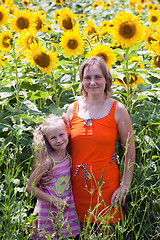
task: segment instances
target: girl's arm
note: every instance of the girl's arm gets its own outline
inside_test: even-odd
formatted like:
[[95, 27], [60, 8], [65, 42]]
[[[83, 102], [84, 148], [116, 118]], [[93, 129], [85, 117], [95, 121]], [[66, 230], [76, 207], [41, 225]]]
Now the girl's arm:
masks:
[[65, 207], [64, 205], [64, 201], [61, 199], [56, 197], [56, 196], [48, 194], [44, 192], [39, 188], [38, 189], [37, 185], [39, 182], [44, 173], [45, 173], [50, 169], [50, 165], [49, 161], [47, 161], [41, 165], [40, 166], [35, 168], [35, 169], [32, 173], [27, 183], [26, 187], [26, 191], [30, 193], [34, 194], [35, 197], [48, 202], [56, 206], [57, 207], [64, 207], [64, 208], [65, 211], [69, 206], [66, 202]]
[[119, 136], [120, 136], [121, 142], [123, 148], [124, 154], [124, 168], [121, 182], [121, 186], [114, 192], [111, 199], [111, 203], [115, 202], [114, 203], [115, 206], [120, 199], [121, 201], [123, 206], [125, 204], [126, 196], [129, 190], [129, 187], [132, 181], [133, 172], [134, 168], [135, 160], [135, 146], [134, 137], [132, 129], [132, 124], [128, 113], [124, 105], [118, 102], [116, 108], [115, 115], [115, 119], [117, 123]]

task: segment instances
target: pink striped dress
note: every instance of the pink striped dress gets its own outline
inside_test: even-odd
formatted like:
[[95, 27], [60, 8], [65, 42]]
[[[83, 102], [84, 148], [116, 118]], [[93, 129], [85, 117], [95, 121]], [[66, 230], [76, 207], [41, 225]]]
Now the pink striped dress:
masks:
[[79, 234], [79, 225], [77, 215], [75, 210], [75, 206], [73, 198], [71, 182], [71, 165], [70, 160], [68, 156], [60, 162], [54, 162], [54, 166], [52, 170], [47, 173], [49, 175], [53, 177], [52, 183], [44, 186], [46, 187], [40, 186], [41, 190], [48, 194], [52, 194], [58, 196], [62, 199], [68, 199], [67, 202], [70, 207], [66, 211], [58, 210], [53, 204], [37, 198], [37, 202], [33, 214], [38, 214], [35, 222], [33, 225], [34, 234], [32, 235], [31, 239], [41, 239], [39, 240], [47, 239], [47, 237], [51, 236], [51, 239], [67, 239], [68, 237], [75, 236]]

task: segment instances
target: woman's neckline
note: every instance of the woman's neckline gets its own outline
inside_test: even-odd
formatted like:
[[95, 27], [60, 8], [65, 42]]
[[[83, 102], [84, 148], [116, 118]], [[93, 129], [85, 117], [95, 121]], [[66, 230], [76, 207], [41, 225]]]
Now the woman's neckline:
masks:
[[77, 116], [81, 119], [85, 121], [94, 120], [96, 120], [101, 119], [107, 117], [110, 112], [112, 107], [115, 100], [113, 99], [110, 105], [110, 107], [108, 111], [107, 110], [106, 114], [100, 117], [96, 117], [84, 118], [79, 115], [79, 101], [77, 101]]

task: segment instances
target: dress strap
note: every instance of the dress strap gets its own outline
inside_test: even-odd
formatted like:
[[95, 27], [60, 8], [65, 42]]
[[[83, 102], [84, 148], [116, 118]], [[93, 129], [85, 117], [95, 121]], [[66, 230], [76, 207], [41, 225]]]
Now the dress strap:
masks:
[[78, 101], [75, 101], [74, 103], [73, 112], [73, 116], [77, 115], [77, 107]]
[[112, 105], [112, 107], [110, 111], [110, 116], [113, 117], [114, 121], [115, 119], [115, 111], [117, 103], [117, 99], [116, 101], [115, 99]]

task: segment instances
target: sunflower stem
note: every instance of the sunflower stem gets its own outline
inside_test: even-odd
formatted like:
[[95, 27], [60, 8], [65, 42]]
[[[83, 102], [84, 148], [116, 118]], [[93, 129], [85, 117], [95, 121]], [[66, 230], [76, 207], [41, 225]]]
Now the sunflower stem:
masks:
[[[41, 109], [42, 109], [42, 99], [40, 98], [38, 98], [38, 108]], [[35, 68], [37, 80], [39, 78], [38, 73], [38, 69], [36, 65]]]
[[74, 82], [76, 82], [76, 70], [74, 57], [72, 57], [73, 67], [73, 74]]
[[130, 106], [130, 91], [129, 80], [128, 65], [128, 61], [129, 59], [128, 54], [128, 50], [129, 50], [127, 47], [126, 52], [126, 72], [125, 76], [126, 76], [127, 90], [127, 106], [128, 110]]
[[15, 47], [14, 43], [12, 43], [13, 53], [13, 55], [15, 66], [16, 82], [16, 96], [17, 108], [17, 112], [20, 113], [20, 109], [19, 96], [20, 88], [19, 83], [18, 72], [17, 68], [18, 70], [17, 65], [17, 59], [15, 51]]
[[53, 71], [52, 73], [52, 76], [53, 84], [51, 83], [53, 89], [55, 94], [56, 104], [59, 109], [59, 100], [56, 87], [56, 83], [53, 75]]

